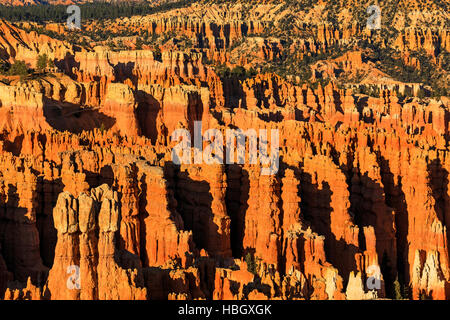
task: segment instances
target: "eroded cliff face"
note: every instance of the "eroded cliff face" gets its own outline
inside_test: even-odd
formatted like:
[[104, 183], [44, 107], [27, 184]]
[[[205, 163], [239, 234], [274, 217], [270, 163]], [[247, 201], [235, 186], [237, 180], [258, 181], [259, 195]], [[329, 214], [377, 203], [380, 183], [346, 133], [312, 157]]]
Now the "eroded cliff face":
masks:
[[[204, 53], [163, 48], [160, 60], [151, 49], [112, 51], [104, 47], [75, 52], [63, 42], [46, 39], [1, 22], [0, 57], [13, 60], [26, 59], [32, 65], [43, 51], [59, 62], [60, 73], [0, 84], [0, 298], [9, 299], [366, 299], [390, 297], [396, 285], [413, 298], [450, 299], [449, 238], [446, 228], [450, 223], [449, 155], [450, 113], [447, 99], [398, 98], [396, 84], [381, 86], [378, 96], [369, 96], [338, 87], [335, 82], [316, 86], [289, 81], [271, 72], [233, 81], [225, 80], [203, 62], [206, 58], [227, 61], [219, 49], [230, 46], [246, 34], [263, 34], [265, 22], [276, 13], [269, 10], [266, 18], [254, 22], [233, 12], [225, 19], [212, 19], [213, 10], [201, 22], [191, 17], [186, 23], [164, 16], [142, 19], [155, 35], [175, 31], [195, 37], [207, 49]], [[188, 129], [194, 142], [195, 122], [201, 122], [202, 130], [217, 129], [225, 135], [227, 129], [279, 131], [279, 170], [272, 175], [261, 174], [262, 165], [249, 163], [247, 142], [245, 164], [241, 164], [174, 163], [172, 133], [177, 129]], [[321, 53], [363, 31], [357, 24], [344, 30], [319, 25], [313, 38], [288, 48], [279, 43], [255, 42], [263, 48], [257, 54], [261, 59], [276, 60], [278, 51], [299, 48]], [[404, 52], [421, 45], [429, 56], [436, 57], [438, 50], [450, 51], [448, 32], [405, 30], [394, 43]], [[315, 67], [315, 74], [335, 76], [341, 66], [345, 72], [375, 69], [361, 52], [353, 51]], [[28, 50], [19, 39], [30, 39]], [[199, 150], [192, 148], [193, 159]], [[379, 281], [379, 287], [367, 285]]]
[[72, 46], [64, 42], [52, 38], [45, 35], [41, 35], [34, 31], [28, 33], [22, 29], [16, 28], [13, 24], [3, 20], [0, 20], [0, 58], [9, 60], [11, 63], [15, 60], [22, 60], [34, 67], [36, 66], [37, 58], [38, 54], [46, 54], [53, 59], [61, 60], [68, 54], [73, 54], [73, 50]]

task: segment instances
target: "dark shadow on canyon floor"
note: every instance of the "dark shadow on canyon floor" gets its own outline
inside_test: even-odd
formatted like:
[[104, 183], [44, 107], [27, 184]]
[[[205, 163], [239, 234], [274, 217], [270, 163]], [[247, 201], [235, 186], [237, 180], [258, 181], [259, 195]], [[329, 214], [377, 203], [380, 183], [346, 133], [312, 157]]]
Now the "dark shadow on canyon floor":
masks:
[[98, 111], [98, 108], [89, 108], [87, 107], [83, 108], [79, 105], [65, 102], [61, 102], [45, 98], [44, 99], [44, 103], [43, 110], [44, 116], [48, 124], [54, 129], [62, 132], [64, 131], [68, 131], [72, 133], [80, 133], [83, 131], [90, 131], [96, 128], [103, 130], [108, 130], [115, 124], [116, 120]]

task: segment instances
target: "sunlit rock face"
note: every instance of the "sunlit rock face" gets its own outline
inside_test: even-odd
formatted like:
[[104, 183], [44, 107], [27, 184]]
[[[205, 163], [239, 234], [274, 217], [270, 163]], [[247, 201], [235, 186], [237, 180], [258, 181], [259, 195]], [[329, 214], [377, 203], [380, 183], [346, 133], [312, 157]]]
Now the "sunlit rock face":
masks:
[[[63, 24], [53, 23], [45, 27], [54, 37], [31, 31], [32, 22], [11, 23], [0, 19], [0, 61], [5, 67], [24, 60], [29, 75], [0, 73], [0, 299], [44, 299], [103, 300], [120, 299], [379, 299], [384, 298], [449, 299], [450, 275], [447, 226], [450, 222], [449, 100], [444, 90], [448, 84], [450, 37], [439, 14], [431, 26], [420, 28], [422, 22], [430, 20], [426, 13], [394, 14], [390, 25], [399, 32], [386, 35], [369, 30], [345, 9], [340, 16], [342, 27], [322, 22], [327, 5], [315, 5], [307, 10], [265, 1], [248, 6], [247, 0], [228, 5], [196, 3], [163, 12], [108, 21], [90, 20], [79, 33], [84, 43], [60, 39], [71, 34]], [[255, 132], [256, 161], [251, 161], [251, 137], [243, 142], [242, 163], [225, 161], [238, 142], [227, 144], [227, 131]], [[269, 174], [264, 173], [261, 132], [268, 132], [267, 150], [273, 152], [271, 131], [278, 133], [278, 166]], [[435, 88], [420, 79], [402, 79], [402, 66], [416, 76], [432, 69]], [[190, 142], [185, 163], [177, 163], [173, 155], [177, 145]], [[38, 72], [38, 59], [45, 54], [56, 66]], [[112, 34], [110, 41], [87, 38], [95, 30]], [[390, 68], [385, 52], [390, 52], [398, 68]], [[174, 132], [186, 132], [189, 139], [178, 140]], [[208, 153], [224, 160], [208, 163]], [[8, 5], [34, 4], [20, 1], [6, 1]], [[146, 40], [139, 47], [135, 34]], [[224, 145], [211, 153], [213, 143]]]

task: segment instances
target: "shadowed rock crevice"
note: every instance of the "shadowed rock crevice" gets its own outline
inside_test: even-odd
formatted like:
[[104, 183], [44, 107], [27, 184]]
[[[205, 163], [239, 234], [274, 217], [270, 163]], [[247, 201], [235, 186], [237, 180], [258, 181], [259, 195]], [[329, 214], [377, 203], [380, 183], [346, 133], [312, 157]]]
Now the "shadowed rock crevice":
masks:
[[115, 119], [100, 112], [97, 108], [87, 107], [83, 108], [79, 105], [67, 103], [62, 103], [44, 97], [43, 114], [48, 124], [53, 128], [59, 131], [68, 131], [74, 133], [79, 133], [84, 130], [91, 131], [95, 129], [107, 130], [114, 126], [116, 121]]

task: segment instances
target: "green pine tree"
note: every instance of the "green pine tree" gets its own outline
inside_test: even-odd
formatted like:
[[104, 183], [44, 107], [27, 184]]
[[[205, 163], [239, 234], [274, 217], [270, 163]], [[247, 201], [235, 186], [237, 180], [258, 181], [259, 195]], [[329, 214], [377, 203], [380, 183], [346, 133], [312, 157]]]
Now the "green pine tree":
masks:
[[37, 67], [38, 71], [42, 73], [43, 72], [44, 72], [48, 65], [48, 58], [46, 54], [43, 54], [38, 56]]
[[9, 70], [9, 74], [12, 75], [18, 75], [22, 78], [26, 76], [28, 73], [28, 69], [25, 62], [21, 60], [17, 60], [12, 64], [10, 69]]
[[400, 283], [397, 276], [393, 284], [394, 290], [394, 299], [397, 300], [401, 300], [403, 299], [401, 287]]
[[247, 253], [245, 257], [245, 260], [247, 264], [247, 270], [255, 275], [257, 274], [257, 265], [253, 256], [251, 253]]

